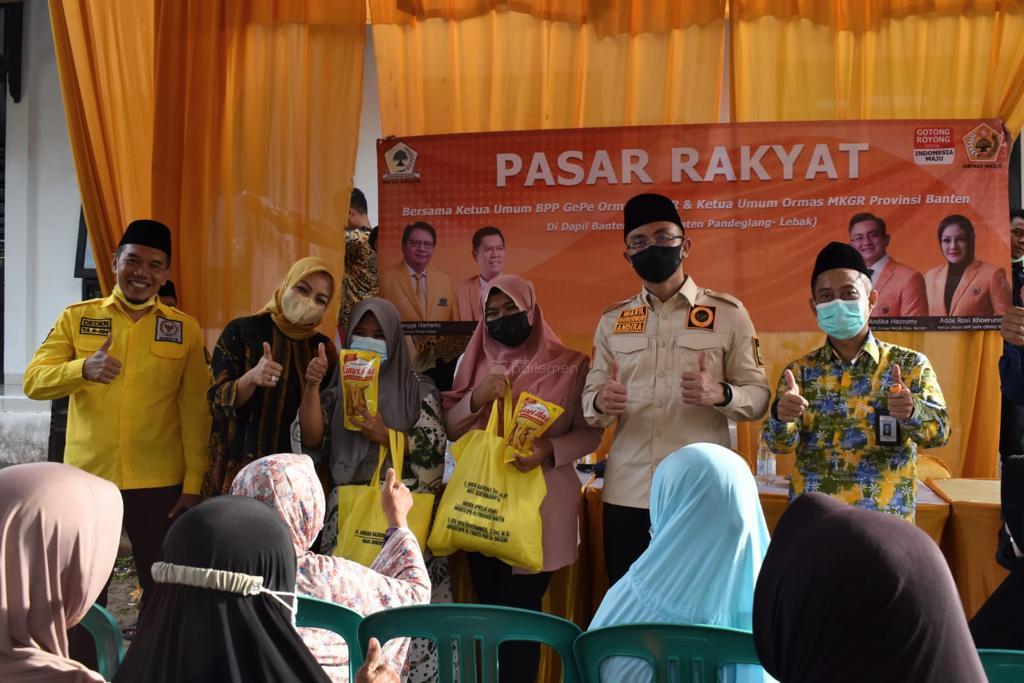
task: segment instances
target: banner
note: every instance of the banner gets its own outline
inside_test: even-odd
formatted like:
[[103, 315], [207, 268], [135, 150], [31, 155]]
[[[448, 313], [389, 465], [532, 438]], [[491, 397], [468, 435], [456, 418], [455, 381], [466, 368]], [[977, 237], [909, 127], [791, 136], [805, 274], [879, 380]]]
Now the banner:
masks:
[[[636, 293], [643, 286], [624, 255], [623, 204], [644, 191], [665, 194], [676, 202], [692, 246], [684, 267], [698, 285], [742, 299], [759, 332], [816, 331], [809, 280], [816, 254], [829, 241], [849, 242], [865, 256], [880, 298], [872, 319], [875, 330], [927, 330], [995, 329], [1011, 298], [1008, 280], [1009, 258], [1007, 144], [1000, 120], [768, 123], [604, 128], [388, 138], [378, 141], [381, 289], [398, 306], [409, 333], [469, 333], [480, 316], [481, 283], [498, 272], [519, 274], [534, 283], [545, 314], [558, 333], [578, 341], [591, 336], [603, 309]], [[486, 226], [478, 242], [474, 250], [473, 235]]]

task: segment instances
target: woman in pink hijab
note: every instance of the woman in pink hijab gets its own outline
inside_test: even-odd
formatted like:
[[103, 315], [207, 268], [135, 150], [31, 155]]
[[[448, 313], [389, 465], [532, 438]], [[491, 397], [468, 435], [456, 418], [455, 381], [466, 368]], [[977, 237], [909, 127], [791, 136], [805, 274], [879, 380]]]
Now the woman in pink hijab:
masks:
[[69, 657], [67, 630], [81, 621], [102, 590], [113, 568], [119, 543], [122, 518], [122, 496], [113, 484], [73, 467], [57, 463], [34, 463], [13, 466], [0, 470], [0, 680], [7, 683], [17, 681], [40, 681], [70, 683], [105, 680], [101, 676]]
[[[532, 574], [480, 554], [468, 554], [472, 584], [481, 603], [539, 610], [553, 571], [576, 562], [578, 539], [578, 509], [581, 485], [574, 469], [575, 461], [593, 451], [600, 441], [601, 431], [588, 426], [583, 417], [581, 397], [589, 365], [587, 357], [564, 346], [545, 321], [532, 284], [516, 275], [502, 275], [492, 280], [484, 298], [484, 318], [479, 322], [455, 375], [453, 389], [442, 396], [448, 438], [454, 441], [472, 429], [485, 428], [493, 401], [501, 399], [506, 382], [510, 383], [514, 402], [524, 391], [565, 408], [563, 413], [533, 445], [532, 454], [514, 463], [523, 472], [541, 466], [548, 492], [541, 506], [544, 562], [542, 572]], [[535, 679], [540, 652], [539, 645], [518, 642], [501, 645], [500, 660], [501, 681], [525, 682]]]

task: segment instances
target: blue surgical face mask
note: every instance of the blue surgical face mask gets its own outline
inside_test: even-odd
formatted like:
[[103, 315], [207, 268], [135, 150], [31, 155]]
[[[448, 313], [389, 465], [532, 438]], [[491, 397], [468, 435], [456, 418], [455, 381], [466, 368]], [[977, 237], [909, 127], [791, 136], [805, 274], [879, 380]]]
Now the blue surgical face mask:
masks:
[[387, 345], [386, 341], [368, 337], [353, 335], [349, 347], [350, 349], [374, 352], [381, 356], [381, 366], [387, 361], [388, 356]]
[[839, 340], [845, 340], [853, 338], [862, 330], [868, 319], [868, 313], [866, 303], [863, 299], [851, 300], [843, 300], [837, 299], [826, 303], [816, 305], [817, 321], [820, 329], [832, 338]]

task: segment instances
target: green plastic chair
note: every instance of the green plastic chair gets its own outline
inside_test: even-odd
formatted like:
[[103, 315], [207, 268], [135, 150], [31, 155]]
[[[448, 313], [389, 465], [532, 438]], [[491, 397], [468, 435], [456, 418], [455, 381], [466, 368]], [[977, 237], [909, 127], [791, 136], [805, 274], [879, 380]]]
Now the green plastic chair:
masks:
[[349, 679], [354, 679], [354, 671], [360, 667], [364, 660], [363, 650], [359, 646], [359, 625], [363, 618], [360, 614], [339, 604], [307, 596], [298, 596], [298, 609], [296, 617], [297, 627], [318, 628], [328, 630], [340, 635], [348, 645], [351, 675]]
[[[600, 662], [610, 657], [624, 656], [642, 659], [653, 667], [655, 683], [668, 683], [673, 680], [683, 683], [713, 683], [717, 681], [719, 668], [732, 664], [745, 664], [760, 665], [755, 648], [752, 633], [731, 628], [691, 625], [650, 623], [622, 625], [596, 629], [583, 633], [575, 643], [575, 654], [584, 679], [588, 683], [599, 683]], [[673, 669], [677, 672], [674, 679], [671, 675]]]
[[979, 649], [978, 652], [984, 669], [990, 683], [1018, 683], [1024, 680], [1024, 652], [1012, 650], [986, 649]]
[[93, 604], [79, 624], [92, 636], [96, 646], [97, 656], [97, 671], [108, 681], [113, 679], [125, 655], [125, 648], [120, 627], [114, 616], [105, 608], [98, 604]]
[[[435, 643], [438, 655], [439, 683], [498, 683], [498, 647], [504, 641], [530, 641], [548, 645], [561, 656], [564, 683], [581, 683], [573, 651], [573, 645], [581, 630], [573, 623], [555, 616], [523, 609], [483, 605], [449, 604], [432, 604], [397, 608], [366, 615], [359, 629], [360, 644], [365, 652], [371, 637], [375, 637], [383, 643], [395, 637], [417, 637], [429, 639]], [[457, 644], [458, 679], [453, 672], [453, 644]]]

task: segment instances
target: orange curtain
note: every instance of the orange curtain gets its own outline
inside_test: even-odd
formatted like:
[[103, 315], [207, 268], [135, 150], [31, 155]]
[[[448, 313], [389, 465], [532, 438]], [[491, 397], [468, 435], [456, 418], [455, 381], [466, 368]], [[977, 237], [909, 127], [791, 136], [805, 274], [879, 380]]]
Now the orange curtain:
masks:
[[365, 28], [365, 4], [310, 0], [282, 3], [271, 0], [111, 0], [101, 3], [51, 0], [50, 6], [67, 118], [87, 221], [98, 262], [107, 262], [127, 222], [140, 216], [152, 216], [170, 225], [175, 237], [174, 273], [181, 307], [201, 320], [210, 346], [229, 319], [253, 313], [265, 303], [293, 261], [307, 255], [321, 256], [337, 264], [338, 289], [343, 268], [344, 230], [358, 138]]
[[410, 2], [370, 0], [370, 8], [381, 101], [383, 135], [399, 135], [644, 124], [712, 122], [719, 118], [724, 49], [725, 1], [625, 0], [490, 2], [483, 0], [417, 0]]
[[[731, 0], [732, 111], [736, 121], [990, 117], [1003, 117], [1014, 132], [1024, 123], [1024, 8], [1021, 3], [990, 0], [908, 0], [901, 2], [838, 0], [811, 2], [799, 0]], [[987, 477], [996, 474], [1000, 405], [997, 361], [1002, 349], [999, 333], [884, 333], [881, 338], [925, 352], [936, 369], [954, 428], [949, 446], [931, 452], [942, 459], [956, 476]], [[786, 363], [822, 343], [822, 334], [765, 334], [761, 342], [773, 387]], [[740, 438], [744, 453], [750, 457], [756, 450], [756, 425], [742, 425]]]
[[88, 227], [100, 284], [105, 292], [109, 292], [113, 284], [111, 257], [128, 221], [152, 214], [151, 181], [154, 95], [154, 16], [152, 4], [135, 0], [116, 0], [94, 3], [53, 0], [50, 4], [51, 21], [68, 128], [78, 179], [84, 215]]

